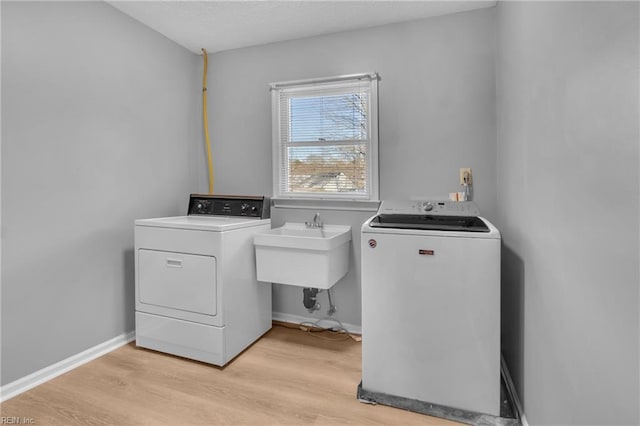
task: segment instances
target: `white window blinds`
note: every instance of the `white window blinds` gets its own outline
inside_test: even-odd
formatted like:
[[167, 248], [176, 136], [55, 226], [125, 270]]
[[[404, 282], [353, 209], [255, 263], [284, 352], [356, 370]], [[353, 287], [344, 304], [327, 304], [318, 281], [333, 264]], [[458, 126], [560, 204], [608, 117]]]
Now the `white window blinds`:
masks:
[[274, 192], [277, 196], [292, 197], [377, 199], [377, 175], [377, 75], [364, 75], [353, 78], [273, 85], [274, 129]]

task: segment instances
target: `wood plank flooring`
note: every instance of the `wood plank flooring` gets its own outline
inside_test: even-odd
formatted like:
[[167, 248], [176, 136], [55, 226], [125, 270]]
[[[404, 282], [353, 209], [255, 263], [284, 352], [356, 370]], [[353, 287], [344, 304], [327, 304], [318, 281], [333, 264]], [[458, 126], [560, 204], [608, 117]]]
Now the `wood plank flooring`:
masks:
[[457, 423], [385, 406], [362, 404], [356, 400], [356, 388], [361, 379], [361, 344], [352, 340], [329, 341], [321, 338], [337, 338], [335, 333], [309, 333], [275, 324], [266, 335], [223, 368], [135, 347], [134, 343], [129, 344], [1, 404], [0, 411], [2, 417], [32, 418], [37, 425], [336, 425], [340, 424], [365, 425], [453, 425]]

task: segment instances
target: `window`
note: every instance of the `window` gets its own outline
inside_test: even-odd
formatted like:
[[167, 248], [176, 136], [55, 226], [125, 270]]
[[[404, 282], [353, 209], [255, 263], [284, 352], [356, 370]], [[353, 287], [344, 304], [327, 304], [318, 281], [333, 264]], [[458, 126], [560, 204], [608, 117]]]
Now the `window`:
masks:
[[378, 200], [377, 123], [377, 74], [362, 75], [284, 83], [272, 84], [274, 192], [275, 197], [359, 200]]

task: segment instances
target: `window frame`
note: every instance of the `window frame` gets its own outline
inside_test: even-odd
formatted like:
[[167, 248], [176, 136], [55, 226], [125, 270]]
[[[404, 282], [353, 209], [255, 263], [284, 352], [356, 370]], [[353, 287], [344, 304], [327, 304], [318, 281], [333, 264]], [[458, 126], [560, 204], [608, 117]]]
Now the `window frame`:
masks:
[[[377, 73], [364, 73], [331, 77], [272, 83], [270, 87], [272, 99], [272, 156], [273, 178], [273, 197], [287, 199], [310, 200], [379, 201], [378, 126], [378, 83], [379, 77]], [[352, 193], [345, 194], [335, 193], [297, 193], [281, 191], [281, 171], [288, 165], [283, 164], [283, 160], [281, 140], [281, 126], [280, 95], [283, 90], [291, 91], [317, 90], [325, 84], [329, 90], [333, 89], [335, 84], [354, 82], [361, 82], [365, 80], [369, 82], [369, 90], [368, 137], [366, 172], [367, 185], [368, 191], [364, 194], [360, 195]]]

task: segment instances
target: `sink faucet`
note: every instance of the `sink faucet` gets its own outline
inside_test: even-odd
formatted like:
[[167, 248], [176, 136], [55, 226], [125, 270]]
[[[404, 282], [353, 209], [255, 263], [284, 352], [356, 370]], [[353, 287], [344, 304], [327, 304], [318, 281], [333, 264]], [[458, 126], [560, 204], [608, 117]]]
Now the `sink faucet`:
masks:
[[320, 214], [318, 213], [316, 213], [313, 218], [312, 222], [305, 222], [305, 226], [308, 228], [322, 228], [323, 226], [323, 224], [320, 218]]

